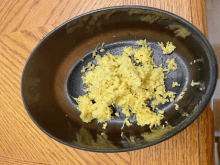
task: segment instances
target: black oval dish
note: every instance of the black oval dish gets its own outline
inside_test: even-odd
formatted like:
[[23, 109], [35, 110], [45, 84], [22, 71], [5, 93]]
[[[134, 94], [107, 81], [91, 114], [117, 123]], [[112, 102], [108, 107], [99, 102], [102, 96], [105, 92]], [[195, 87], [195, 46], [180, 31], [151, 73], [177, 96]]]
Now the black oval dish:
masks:
[[[118, 152], [139, 149], [153, 145], [163, 141], [177, 134], [191, 124], [201, 113], [208, 103], [213, 93], [216, 84], [217, 74], [217, 64], [215, 56], [211, 46], [202, 33], [191, 24], [185, 20], [171, 13], [161, 10], [147, 7], [133, 6], [124, 6], [120, 7], [113, 7], [101, 9], [87, 13], [72, 19], [58, 27], [47, 35], [36, 47], [31, 54], [24, 68], [21, 85], [23, 102], [31, 118], [41, 130], [54, 139], [66, 145], [76, 148], [90, 151], [103, 152]], [[131, 126], [121, 129], [125, 116], [116, 117], [109, 122], [106, 130], [102, 130], [102, 125], [95, 120], [89, 123], [85, 123], [79, 118], [80, 113], [77, 109], [76, 103], [72, 98], [84, 94], [82, 90], [83, 86], [81, 69], [94, 59], [92, 57], [92, 51], [98, 46], [99, 51], [101, 48], [101, 43], [105, 42], [104, 49], [109, 51], [113, 54], [120, 54], [125, 46], [134, 46], [135, 41], [141, 39], [146, 39], [154, 52], [154, 57], [156, 64], [162, 63], [165, 68], [166, 60], [175, 57], [178, 65], [178, 69], [170, 73], [165, 81], [166, 89], [177, 92], [177, 97], [185, 90], [185, 94], [181, 100], [175, 100], [179, 106], [179, 110], [175, 110], [175, 106], [171, 103], [160, 105], [158, 108], [164, 111], [165, 118], [163, 122], [164, 128], [157, 128], [151, 132], [148, 126], [142, 127], [138, 126], [136, 122]], [[165, 43], [170, 40], [178, 48], [170, 55], [163, 55], [162, 50], [158, 47], [157, 42], [161, 42]], [[185, 38], [175, 36], [179, 28], [184, 28], [191, 34]], [[182, 86], [172, 88], [172, 81], [177, 81]], [[190, 85], [193, 80], [202, 84], [193, 87]], [[172, 127], [167, 126], [166, 120]], [[115, 111], [120, 111], [120, 109], [115, 109]]]

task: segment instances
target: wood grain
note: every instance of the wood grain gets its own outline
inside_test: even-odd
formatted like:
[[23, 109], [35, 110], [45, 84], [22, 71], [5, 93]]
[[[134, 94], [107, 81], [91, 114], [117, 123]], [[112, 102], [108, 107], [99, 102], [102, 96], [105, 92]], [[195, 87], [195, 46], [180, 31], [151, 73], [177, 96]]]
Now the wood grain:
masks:
[[[198, 122], [199, 128], [199, 137], [198, 135], [199, 141], [199, 146], [200, 164], [203, 165], [210, 164], [214, 164], [214, 126], [213, 111], [209, 108], [211, 107], [207, 106], [203, 113], [199, 116]], [[192, 23], [205, 35], [207, 35], [207, 25], [206, 4], [205, 0], [201, 0], [203, 1], [191, 1], [192, 9]], [[211, 145], [206, 145], [209, 144]]]
[[37, 44], [46, 34], [65, 21], [83, 13], [100, 8], [112, 6], [127, 5], [140, 5], [154, 7], [172, 12], [182, 17], [191, 22], [206, 35], [206, 17], [205, 0], [189, 1], [191, 0], [104, 0], [56, 0], [22, 0], [18, 1], [8, 0], [4, 0], [0, 2], [0, 106], [0, 126], [0, 164], [97, 164], [109, 164], [158, 165], [181, 165], [214, 164], [213, 153], [213, 119], [212, 112], [208, 106], [203, 113], [193, 124], [176, 136], [166, 141], [159, 144], [142, 150], [120, 153], [109, 154], [88, 152], [75, 149], [65, 146], [53, 140], [43, 133], [33, 122], [29, 117], [22, 103], [20, 92], [20, 83], [23, 68], [27, 59], [31, 52]]
[[29, 161], [24, 160], [16, 159], [9, 157], [0, 157], [0, 161], [1, 165], [51, 165], [53, 164], [44, 163]]

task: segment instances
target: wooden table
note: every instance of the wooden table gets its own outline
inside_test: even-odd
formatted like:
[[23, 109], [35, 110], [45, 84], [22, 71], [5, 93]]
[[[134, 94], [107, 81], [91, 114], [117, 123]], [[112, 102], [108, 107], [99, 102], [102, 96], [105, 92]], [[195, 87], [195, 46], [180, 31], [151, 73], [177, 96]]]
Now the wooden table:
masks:
[[186, 129], [174, 137], [157, 145], [142, 150], [120, 153], [107, 154], [103, 153], [93, 153], [74, 149], [59, 143], [46, 135], [35, 125], [28, 115], [23, 105], [20, 92], [20, 86], [22, 71], [26, 61], [32, 50], [43, 37], [49, 32], [62, 23], [76, 16], [89, 11], [105, 7], [123, 5], [140, 5], [154, 7], [172, 12], [184, 18], [193, 24], [206, 35], [206, 7], [205, 0], [108, 0], [14, 0], [1, 0], [0, 3], [0, 164], [71, 164], [87, 164], [91, 165], [100, 164], [116, 164], [120, 165], [125, 164], [142, 165], [192, 165], [205, 164], [209, 165], [214, 164], [214, 155], [213, 148], [214, 144], [213, 131], [213, 117], [211, 109], [207, 107], [197, 120]]

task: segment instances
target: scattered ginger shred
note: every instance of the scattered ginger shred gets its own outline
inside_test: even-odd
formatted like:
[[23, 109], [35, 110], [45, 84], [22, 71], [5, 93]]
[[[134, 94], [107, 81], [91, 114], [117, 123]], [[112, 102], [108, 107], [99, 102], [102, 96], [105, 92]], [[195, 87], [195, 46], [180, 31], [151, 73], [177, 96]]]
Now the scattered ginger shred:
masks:
[[172, 87], [180, 86], [181, 85], [177, 82], [173, 82]]
[[178, 98], [178, 101], [183, 98], [184, 95], [186, 90], [188, 89], [186, 88], [185, 88]]
[[104, 123], [102, 128], [105, 129], [106, 129], [107, 125], [107, 123]]
[[179, 105], [177, 104], [173, 104], [175, 105], [175, 109], [178, 110], [179, 109]]
[[105, 50], [103, 48], [99, 51], [101, 52], [104, 52]]
[[194, 82], [194, 80], [192, 80], [191, 85], [192, 86], [200, 85], [202, 83], [198, 82]]
[[166, 63], [168, 63], [168, 68], [166, 68], [162, 71], [167, 71], [167, 75], [171, 70], [174, 71], [177, 69], [177, 65], [175, 61], [175, 58], [171, 59], [172, 60], [168, 59], [167, 59]]
[[180, 37], [184, 39], [188, 36], [190, 36], [191, 33], [185, 28], [180, 25], [169, 25], [169, 29], [174, 30], [174, 33], [176, 37]]
[[81, 71], [81, 73], [85, 73], [87, 68], [84, 66], [83, 67]]
[[162, 42], [160, 44], [158, 41], [158, 44], [161, 48], [163, 50], [163, 54], [170, 54], [175, 50], [176, 46], [173, 45], [173, 43], [168, 41], [166, 44], [166, 48]]

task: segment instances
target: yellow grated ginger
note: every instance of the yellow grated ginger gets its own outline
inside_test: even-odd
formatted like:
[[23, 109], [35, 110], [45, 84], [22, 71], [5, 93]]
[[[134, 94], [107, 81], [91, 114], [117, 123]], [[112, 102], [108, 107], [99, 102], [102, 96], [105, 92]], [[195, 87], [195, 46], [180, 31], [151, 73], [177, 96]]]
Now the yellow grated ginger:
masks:
[[173, 43], [168, 41], [166, 44], [166, 48], [162, 42], [160, 44], [158, 41], [158, 44], [161, 48], [163, 50], [163, 54], [171, 54], [175, 49], [176, 48], [173, 44]]
[[180, 86], [181, 85], [177, 82], [173, 82], [172, 87]]
[[[95, 119], [100, 123], [104, 123], [112, 119], [111, 115], [113, 111], [110, 106], [113, 104], [117, 107], [122, 107], [122, 113], [125, 114], [126, 118], [124, 123], [128, 126], [132, 124], [127, 119], [134, 114], [135, 114], [138, 125], [142, 126], [149, 125], [151, 127], [155, 125], [160, 125], [160, 121], [164, 118], [163, 113], [158, 113], [154, 112], [155, 108], [158, 104], [163, 104], [167, 102], [174, 102], [176, 92], [166, 91], [164, 80], [164, 75], [162, 65], [155, 68], [154, 58], [152, 57], [153, 53], [150, 46], [148, 46], [146, 40], [138, 40], [135, 45], [140, 45], [141, 47], [137, 48], [129, 47], [125, 47], [121, 55], [113, 55], [108, 51], [105, 56], [102, 57], [96, 54], [97, 50], [94, 51], [93, 55], [94, 55], [98, 65], [96, 66], [89, 64], [88, 70], [82, 78], [84, 84], [85, 84], [89, 87], [85, 90], [89, 93], [74, 99], [78, 102], [78, 108], [81, 112], [80, 116], [83, 121], [88, 123]], [[169, 61], [168, 71], [177, 69], [177, 66], [174, 59]], [[143, 65], [136, 65], [136, 63], [140, 63]], [[149, 100], [153, 100], [151, 104], [149, 102]], [[95, 101], [95, 104], [91, 101]], [[152, 109], [149, 108], [151, 105]]]

